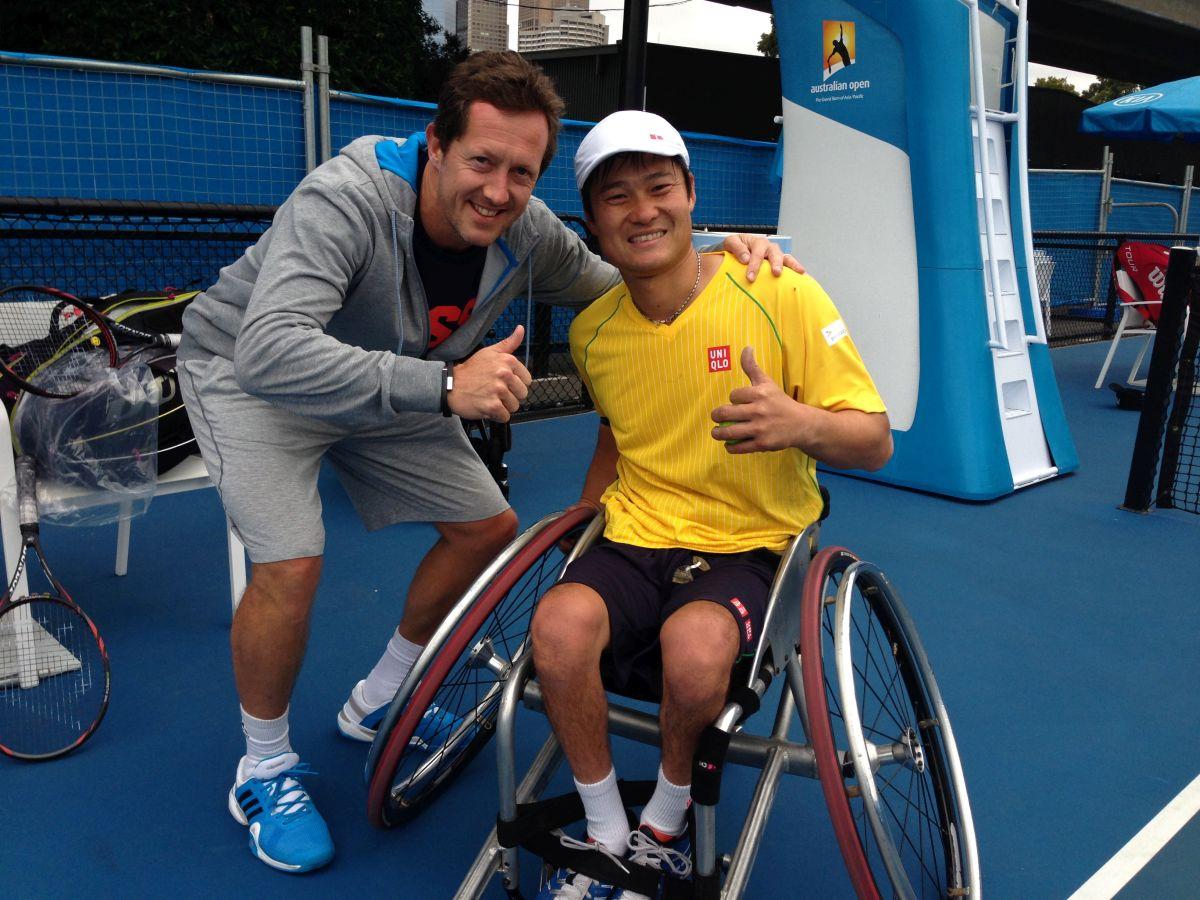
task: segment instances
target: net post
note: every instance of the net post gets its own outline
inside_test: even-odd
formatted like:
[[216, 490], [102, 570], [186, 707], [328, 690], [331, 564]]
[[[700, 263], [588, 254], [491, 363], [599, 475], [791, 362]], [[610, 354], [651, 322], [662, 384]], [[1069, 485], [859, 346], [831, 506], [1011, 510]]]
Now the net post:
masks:
[[[1174, 401], [1167, 424], [1157, 490], [1154, 502], [1159, 508], [1174, 508], [1180, 461], [1195, 399], [1197, 357], [1200, 350], [1200, 269], [1192, 268], [1188, 304], [1191, 310], [1190, 317], [1184, 318], [1187, 324], [1174, 377], [1175, 382]], [[1189, 462], [1185, 460], [1185, 473], [1189, 470]], [[1191, 508], [1185, 497], [1184, 508]]]
[[1170, 255], [1162, 306], [1155, 336], [1146, 389], [1131, 461], [1123, 509], [1147, 513], [1151, 504], [1160, 448], [1162, 444], [1188, 300], [1189, 290], [1197, 255], [1194, 248], [1172, 247]]

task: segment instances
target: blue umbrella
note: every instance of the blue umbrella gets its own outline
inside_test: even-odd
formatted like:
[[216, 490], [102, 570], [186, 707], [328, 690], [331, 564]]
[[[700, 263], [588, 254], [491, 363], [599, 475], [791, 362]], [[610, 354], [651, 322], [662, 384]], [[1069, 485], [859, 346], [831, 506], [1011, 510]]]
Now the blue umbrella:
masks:
[[1084, 111], [1080, 128], [1081, 132], [1107, 135], [1111, 137], [1168, 141], [1178, 136], [1190, 142], [1200, 142], [1200, 75], [1151, 87], [1115, 99]]

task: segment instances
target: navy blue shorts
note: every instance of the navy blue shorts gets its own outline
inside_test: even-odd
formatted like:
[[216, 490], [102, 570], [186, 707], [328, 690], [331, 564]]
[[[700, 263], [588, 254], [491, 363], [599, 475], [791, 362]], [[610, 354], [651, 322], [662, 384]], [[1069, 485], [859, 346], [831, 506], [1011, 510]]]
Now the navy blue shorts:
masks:
[[[601, 659], [601, 674], [608, 689], [642, 699], [661, 700], [661, 658], [658, 634], [664, 622], [685, 604], [699, 600], [712, 601], [728, 609], [738, 627], [742, 654], [752, 652], [758, 640], [773, 579], [781, 556], [764, 548], [735, 554], [702, 553], [686, 549], [648, 549], [602, 539], [568, 567], [560, 582], [584, 584], [597, 592], [608, 608], [611, 640]], [[692, 581], [676, 584], [672, 578], [680, 567], [692, 565], [697, 556], [704, 559], [710, 570], [692, 569]]]

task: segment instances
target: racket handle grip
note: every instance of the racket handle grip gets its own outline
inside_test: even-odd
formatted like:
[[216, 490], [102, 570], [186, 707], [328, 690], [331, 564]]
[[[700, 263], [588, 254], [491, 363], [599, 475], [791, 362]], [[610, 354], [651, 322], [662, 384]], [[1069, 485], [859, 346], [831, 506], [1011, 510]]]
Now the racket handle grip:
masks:
[[31, 456], [22, 456], [16, 459], [16, 479], [19, 519], [22, 530], [29, 528], [36, 528], [39, 522], [36, 489], [36, 466], [35, 459]]

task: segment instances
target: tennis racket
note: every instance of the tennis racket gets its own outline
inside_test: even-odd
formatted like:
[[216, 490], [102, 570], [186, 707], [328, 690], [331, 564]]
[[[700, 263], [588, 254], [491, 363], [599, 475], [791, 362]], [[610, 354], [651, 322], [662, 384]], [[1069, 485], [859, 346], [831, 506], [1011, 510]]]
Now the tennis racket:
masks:
[[[171, 352], [178, 347], [180, 335], [155, 332], [130, 326], [102, 314], [86, 301], [63, 291], [48, 286], [20, 285], [0, 290], [0, 371], [5, 399], [11, 407], [21, 389], [44, 397], [65, 398], [77, 395], [89, 382], [79, 377], [80, 369], [73, 364], [79, 354], [96, 353], [102, 365], [113, 367], [122, 365], [146, 347], [162, 348]], [[123, 357], [121, 348], [130, 347]]]
[[95, 354], [102, 364], [116, 366], [119, 360], [117, 343], [112, 331], [98, 313], [77, 299], [49, 288], [23, 285], [0, 289], [0, 389], [10, 407], [22, 391], [45, 397], [62, 398], [75, 396], [87, 383], [70, 375], [79, 371], [73, 363], [82, 361], [83, 354]]
[[[64, 755], [84, 743], [96, 731], [107, 709], [110, 691], [110, 667], [104, 643], [94, 623], [76, 604], [52, 572], [42, 551], [39, 535], [35, 464], [32, 457], [23, 456], [16, 460], [17, 494], [22, 547], [12, 578], [0, 601], [0, 753], [25, 760], [45, 760]], [[29, 595], [13, 600], [30, 550], [36, 557], [53, 592]]]

